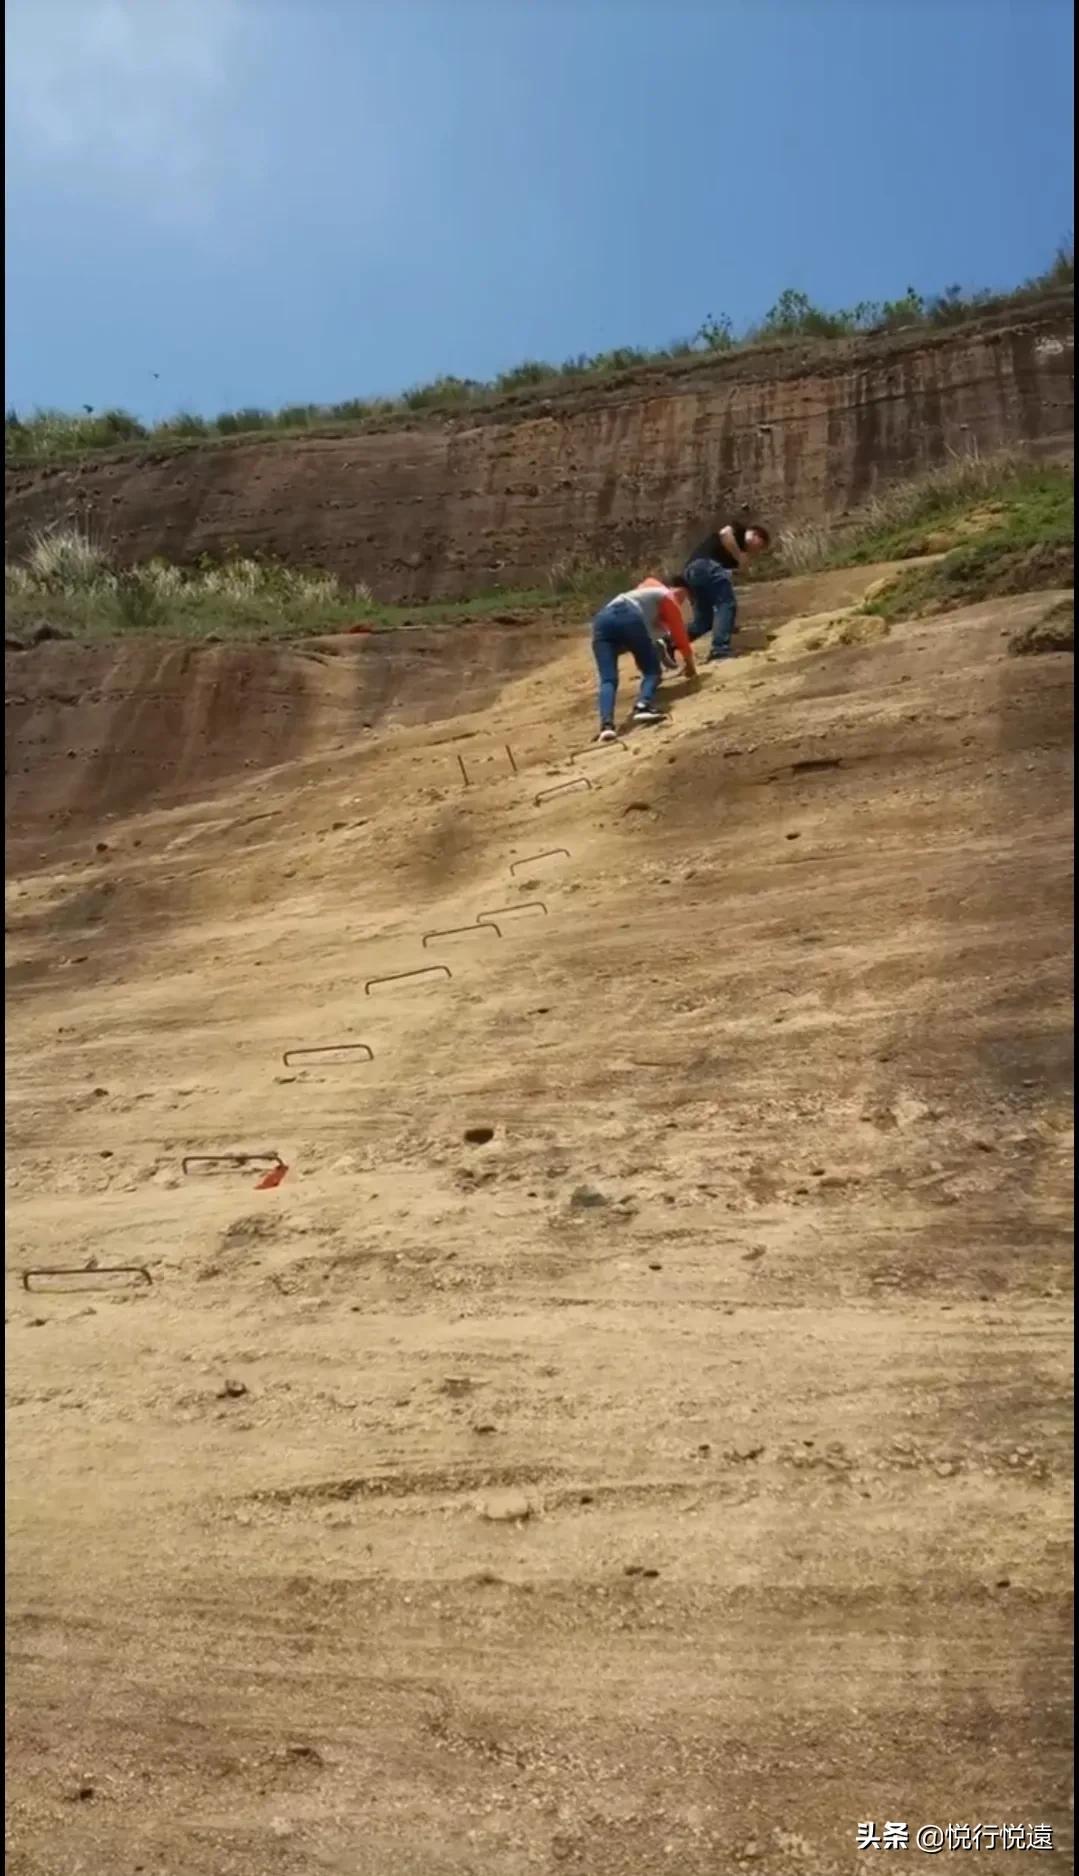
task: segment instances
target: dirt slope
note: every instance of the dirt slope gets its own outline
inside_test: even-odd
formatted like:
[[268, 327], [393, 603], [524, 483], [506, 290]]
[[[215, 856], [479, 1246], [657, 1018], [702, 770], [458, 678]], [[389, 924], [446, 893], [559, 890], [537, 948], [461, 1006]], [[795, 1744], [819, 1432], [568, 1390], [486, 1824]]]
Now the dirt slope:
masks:
[[[140, 636], [105, 642], [58, 640], [5, 654], [5, 812], [9, 862], [47, 861], [101, 822], [136, 809], [183, 805], [245, 780], [258, 793], [267, 767], [349, 749], [366, 762], [371, 733], [400, 725], [444, 721], [464, 709], [481, 717], [511, 676], [542, 667], [582, 641], [581, 610], [567, 603], [542, 616], [525, 610], [478, 617], [460, 624], [375, 635], [304, 639], [294, 644], [197, 643]], [[750, 586], [741, 600], [742, 646], [761, 648], [779, 622], [810, 605], [847, 606], [893, 563]], [[550, 724], [539, 727], [544, 745], [560, 746], [564, 699], [560, 680]], [[450, 754], [448, 777], [461, 781], [455, 755]]]
[[[586, 646], [555, 641], [476, 716], [427, 723], [423, 684], [378, 734], [296, 737], [281, 762], [121, 816], [109, 780], [47, 834], [54, 795], [16, 805], [8, 896], [9, 1868], [14, 1876], [532, 1876], [707, 1876], [740, 1869], [818, 1876], [878, 1867], [854, 1849], [857, 1822], [1050, 1824], [1069, 1867], [1068, 1758], [1071, 659], [1008, 657], [1006, 639], [1051, 603], [1038, 594], [845, 646], [829, 621], [793, 625], [674, 704], [672, 726], [581, 757], [592, 729]], [[90, 1259], [147, 1266], [149, 1288], [24, 1293], [21, 1269]], [[181, 1174], [183, 1154], [276, 1149], [290, 1169], [276, 1190], [256, 1190], [257, 1169]], [[370, 1044], [374, 1061], [285, 1067], [283, 1050], [342, 1039]], [[370, 977], [444, 963], [453, 977], [364, 991]], [[500, 931], [421, 939], [500, 907]], [[994, 1876], [1032, 1867], [1027, 1853], [982, 1858]]]

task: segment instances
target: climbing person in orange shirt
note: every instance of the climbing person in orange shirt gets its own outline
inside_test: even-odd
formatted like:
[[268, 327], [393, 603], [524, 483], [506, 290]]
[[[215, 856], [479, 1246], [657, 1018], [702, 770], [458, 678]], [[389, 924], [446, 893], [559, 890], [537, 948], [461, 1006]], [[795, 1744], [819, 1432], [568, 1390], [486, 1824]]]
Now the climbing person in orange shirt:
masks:
[[678, 599], [669, 586], [652, 576], [613, 598], [595, 615], [592, 624], [592, 648], [600, 680], [598, 701], [600, 721], [599, 742], [609, 742], [617, 738], [614, 716], [618, 684], [618, 659], [623, 652], [630, 652], [641, 675], [641, 685], [631, 720], [636, 724], [650, 724], [664, 721], [666, 713], [655, 705], [662, 674], [662, 662], [657, 640], [665, 633], [682, 655], [687, 677], [696, 677], [693, 652]]

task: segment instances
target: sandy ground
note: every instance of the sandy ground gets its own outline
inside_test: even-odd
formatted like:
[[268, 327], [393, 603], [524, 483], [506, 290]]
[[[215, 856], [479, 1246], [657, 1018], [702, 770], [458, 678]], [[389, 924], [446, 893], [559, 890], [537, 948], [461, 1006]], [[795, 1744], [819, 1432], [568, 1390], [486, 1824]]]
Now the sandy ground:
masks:
[[[997, 1875], [1069, 1864], [1071, 658], [1007, 656], [1006, 638], [1051, 601], [1038, 594], [844, 644], [842, 622], [804, 619], [672, 702], [671, 725], [595, 751], [586, 644], [573, 640], [474, 716], [394, 728], [235, 779], [215, 793], [19, 847], [8, 889], [8, 1868], [12, 1876], [707, 1876], [738, 1870], [818, 1876], [879, 1869], [881, 1852], [855, 1848], [859, 1822], [1050, 1826], [1057, 1852], [943, 1853], [924, 1867]], [[24, 1291], [23, 1269], [89, 1262], [143, 1266], [130, 1288], [103, 1271]], [[180, 1170], [185, 1154], [277, 1152], [288, 1174], [260, 1190], [261, 1164]], [[284, 1051], [342, 1040], [371, 1047], [331, 1063], [282, 1063]], [[453, 973], [364, 989], [369, 978], [426, 965]], [[492, 911], [499, 926], [421, 941]]]

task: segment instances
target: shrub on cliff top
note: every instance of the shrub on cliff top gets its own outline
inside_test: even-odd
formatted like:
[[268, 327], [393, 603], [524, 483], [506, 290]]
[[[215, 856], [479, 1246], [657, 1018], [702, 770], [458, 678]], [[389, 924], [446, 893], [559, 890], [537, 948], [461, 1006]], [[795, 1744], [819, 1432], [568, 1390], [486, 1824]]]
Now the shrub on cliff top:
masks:
[[126, 410], [112, 409], [97, 413], [88, 405], [80, 415], [40, 409], [27, 418], [10, 408], [5, 421], [5, 454], [13, 462], [69, 456], [132, 443], [172, 443], [358, 425], [397, 417], [482, 406], [503, 397], [543, 391], [693, 355], [717, 355], [748, 346], [830, 341], [867, 333], [887, 333], [906, 327], [950, 327], [992, 309], [1021, 304], [1045, 293], [1067, 289], [1075, 280], [1071, 237], [1060, 245], [1050, 267], [1010, 293], [966, 292], [956, 284], [925, 300], [913, 287], [894, 300], [860, 302], [852, 308], [832, 310], [819, 307], [801, 289], [785, 288], [762, 321], [737, 338], [728, 315], [708, 316], [693, 338], [650, 350], [629, 346], [572, 357], [559, 366], [533, 359], [500, 373], [489, 384], [445, 374], [396, 398], [351, 398], [331, 405], [291, 404], [275, 412], [252, 407], [221, 413], [211, 420], [185, 412], [148, 427]]

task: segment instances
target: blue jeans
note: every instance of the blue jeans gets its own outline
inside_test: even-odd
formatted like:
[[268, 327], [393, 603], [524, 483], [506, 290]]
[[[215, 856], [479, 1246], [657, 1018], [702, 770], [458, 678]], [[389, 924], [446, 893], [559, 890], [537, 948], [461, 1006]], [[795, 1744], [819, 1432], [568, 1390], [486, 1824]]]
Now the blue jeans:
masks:
[[692, 642], [712, 633], [710, 656], [716, 660], [731, 656], [731, 640], [735, 626], [737, 603], [734, 586], [729, 571], [716, 561], [700, 559], [688, 563], [683, 578], [694, 604], [694, 617], [687, 631]]
[[599, 711], [601, 726], [613, 722], [618, 683], [618, 660], [622, 652], [630, 652], [642, 677], [638, 702], [645, 705], [652, 702], [659, 687], [661, 672], [659, 655], [641, 613], [628, 601], [614, 601], [603, 608], [594, 618], [592, 628], [592, 648], [599, 675]]

